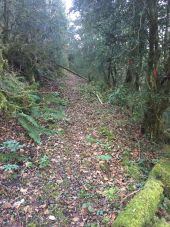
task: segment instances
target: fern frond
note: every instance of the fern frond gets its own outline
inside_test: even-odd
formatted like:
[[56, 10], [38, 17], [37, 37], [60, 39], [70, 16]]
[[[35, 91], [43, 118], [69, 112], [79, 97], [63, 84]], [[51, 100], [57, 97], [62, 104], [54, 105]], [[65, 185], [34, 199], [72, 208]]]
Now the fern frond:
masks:
[[42, 143], [41, 142], [41, 136], [42, 134], [51, 135], [55, 133], [55, 131], [53, 131], [42, 126], [36, 121], [33, 117], [23, 113], [20, 113], [18, 114], [19, 118], [18, 117], [19, 122], [23, 128], [27, 131], [28, 135], [38, 144]]

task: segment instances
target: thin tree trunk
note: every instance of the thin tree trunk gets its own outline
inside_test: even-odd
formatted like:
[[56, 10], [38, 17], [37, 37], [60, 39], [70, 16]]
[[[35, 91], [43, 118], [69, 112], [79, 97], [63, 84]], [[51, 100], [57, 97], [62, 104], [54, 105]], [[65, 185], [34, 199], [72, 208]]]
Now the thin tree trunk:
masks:
[[3, 3], [3, 12], [4, 22], [3, 37], [3, 42], [4, 44], [8, 43], [9, 39], [9, 4], [8, 0], [4, 0]]

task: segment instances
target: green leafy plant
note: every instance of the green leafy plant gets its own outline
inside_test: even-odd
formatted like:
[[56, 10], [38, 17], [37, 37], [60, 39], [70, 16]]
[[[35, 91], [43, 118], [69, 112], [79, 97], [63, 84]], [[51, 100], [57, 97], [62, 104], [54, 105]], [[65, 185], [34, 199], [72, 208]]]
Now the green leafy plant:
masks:
[[108, 143], [104, 144], [103, 142], [101, 145], [102, 148], [108, 151], [111, 149], [111, 145]]
[[66, 106], [67, 104], [67, 102], [63, 99], [61, 98], [59, 93], [58, 92], [54, 92], [49, 94], [44, 95], [43, 100], [43, 101], [46, 105], [50, 105], [52, 104], [60, 106]]
[[105, 225], [109, 223], [110, 222], [110, 218], [106, 216], [107, 217], [103, 217], [102, 222], [102, 224], [106, 224]]
[[3, 165], [1, 168], [5, 171], [9, 171], [16, 170], [20, 167], [18, 165], [14, 164], [5, 164], [7, 165]]
[[115, 136], [113, 134], [108, 128], [104, 127], [100, 128], [100, 131], [103, 136], [105, 136], [110, 142], [113, 138], [114, 139]]
[[125, 169], [129, 176], [134, 179], [139, 181], [139, 179], [140, 181], [142, 177], [142, 173], [138, 164], [138, 163], [135, 162], [130, 160], [130, 151], [126, 150], [125, 150], [122, 156], [122, 162]]
[[20, 143], [15, 140], [8, 140], [6, 141], [1, 144], [0, 145], [0, 149], [4, 149], [2, 150], [6, 149], [9, 150], [13, 152], [15, 152], [20, 149], [24, 147], [26, 145], [21, 145]]
[[38, 105], [37, 107], [33, 107], [31, 110], [32, 114], [32, 116], [36, 118], [36, 119], [40, 119], [41, 118], [45, 120], [46, 121], [55, 121], [64, 120], [65, 118], [65, 116], [64, 111], [60, 110], [57, 110], [53, 108], [43, 107], [40, 108]]
[[48, 156], [46, 155], [45, 155], [42, 157], [41, 158], [39, 162], [39, 167], [42, 168], [48, 167], [50, 165], [50, 161]]
[[108, 161], [112, 159], [112, 156], [108, 155], [99, 155], [101, 156], [97, 156], [97, 158], [104, 161]]
[[87, 135], [86, 138], [87, 143], [91, 144], [96, 143], [96, 139], [90, 134], [91, 135]]
[[38, 144], [42, 143], [41, 142], [41, 137], [39, 137], [43, 134], [50, 135], [55, 133], [55, 132], [42, 126], [32, 117], [23, 113], [19, 113], [21, 114], [18, 114], [19, 118], [19, 121], [22, 126], [27, 132], [30, 137]]
[[109, 96], [109, 103], [113, 105], [125, 106], [127, 103], [128, 88], [122, 86], [122, 87], [119, 88], [115, 91]]
[[25, 161], [25, 166], [28, 168], [32, 168], [33, 167], [33, 163], [31, 161], [27, 161], [26, 163]]
[[93, 207], [91, 202], [86, 202], [88, 203], [83, 203], [82, 206], [82, 208], [87, 208], [89, 212], [94, 212], [95, 211]]
[[81, 190], [79, 193], [79, 198], [84, 199], [88, 199], [93, 197], [94, 195], [90, 193], [85, 190]]
[[111, 201], [117, 198], [118, 197], [117, 192], [118, 192], [118, 188], [114, 186], [108, 189], [106, 189], [103, 193], [105, 197], [106, 195], [106, 198], [110, 201]]

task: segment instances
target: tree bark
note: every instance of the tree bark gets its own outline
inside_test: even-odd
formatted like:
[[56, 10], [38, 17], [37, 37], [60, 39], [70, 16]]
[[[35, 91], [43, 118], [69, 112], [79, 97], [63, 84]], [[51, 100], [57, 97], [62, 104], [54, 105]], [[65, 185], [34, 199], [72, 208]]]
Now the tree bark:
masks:
[[4, 44], [8, 43], [9, 39], [9, 4], [8, 0], [4, 0], [3, 3], [3, 14], [4, 22], [3, 37], [3, 42]]

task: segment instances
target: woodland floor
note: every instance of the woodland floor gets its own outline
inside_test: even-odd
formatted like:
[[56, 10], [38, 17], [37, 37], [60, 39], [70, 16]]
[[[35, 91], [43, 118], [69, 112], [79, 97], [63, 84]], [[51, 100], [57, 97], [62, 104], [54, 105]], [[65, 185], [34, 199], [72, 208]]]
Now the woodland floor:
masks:
[[[1, 142], [8, 139], [15, 139], [28, 145], [19, 151], [21, 155], [31, 156], [31, 160], [34, 164], [33, 168], [26, 168], [25, 163], [20, 163], [20, 170], [8, 173], [1, 171], [0, 180], [0, 210], [1, 214], [0, 221], [0, 226], [9, 226], [13, 227], [28, 226], [32, 227], [37, 226], [57, 227], [61, 226], [83, 226], [110, 226], [116, 217], [118, 213], [135, 192], [139, 189], [141, 183], [128, 176], [123, 165], [122, 158], [124, 152], [128, 151], [132, 160], [136, 161], [144, 156], [149, 158], [149, 154], [155, 151], [154, 146], [147, 141], [140, 133], [140, 127], [129, 122], [128, 117], [123, 114], [118, 108], [112, 107], [107, 104], [102, 105], [96, 97], [88, 98], [80, 92], [80, 85], [86, 82], [73, 75], [69, 75], [58, 87], [58, 82], [50, 84], [42, 89], [46, 91], [54, 91], [59, 89], [64, 99], [68, 101], [65, 112], [68, 120], [59, 123], [55, 126], [64, 133], [48, 137], [44, 136], [42, 145], [36, 145], [27, 137], [22, 129], [14, 120], [8, 121], [1, 120], [0, 126], [1, 128]], [[37, 168], [36, 162], [44, 154], [48, 155], [50, 161], [50, 165], [43, 169]], [[110, 200], [104, 196], [103, 192], [107, 189], [112, 187], [115, 192], [115, 197]], [[97, 157], [101, 155], [109, 155], [113, 158], [107, 161], [102, 161]], [[108, 138], [102, 131], [103, 127], [111, 132], [111, 138]]]

